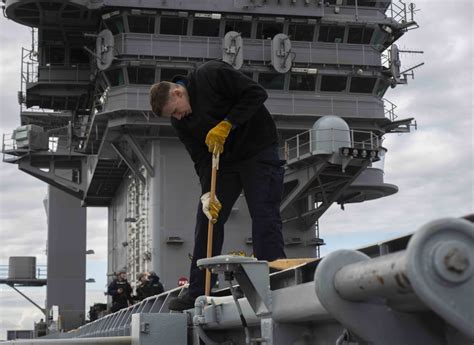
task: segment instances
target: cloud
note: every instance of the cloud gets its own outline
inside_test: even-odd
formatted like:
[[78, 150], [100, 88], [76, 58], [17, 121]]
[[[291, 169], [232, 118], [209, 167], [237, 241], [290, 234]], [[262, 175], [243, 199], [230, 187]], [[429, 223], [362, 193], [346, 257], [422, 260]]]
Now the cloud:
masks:
[[[0, 286], [0, 308], [2, 317], [0, 319], [0, 340], [6, 339], [6, 330], [32, 330], [34, 327], [34, 323], [40, 321], [40, 319], [45, 319], [44, 314], [14, 290], [6, 286]], [[37, 304], [41, 307], [45, 307], [46, 287], [21, 287], [18, 289], [24, 293]], [[86, 290], [86, 299], [85, 303], [86, 317], [90, 306], [96, 303], [106, 303], [106, 297], [104, 294], [104, 289], [96, 288]]]
[[[42, 317], [44, 320], [44, 314], [14, 290], [4, 285], [0, 285], [0, 308], [2, 316], [0, 319], [0, 339], [6, 339], [6, 330], [32, 330], [33, 328], [34, 322], [38, 322]], [[18, 288], [37, 304], [43, 308], [45, 304], [45, 287], [39, 288]]]
[[88, 208], [87, 213], [88, 213], [87, 228], [87, 248], [94, 250], [95, 254], [88, 256], [88, 261], [101, 261], [103, 262], [107, 260], [107, 226], [108, 222], [107, 215], [107, 208]]

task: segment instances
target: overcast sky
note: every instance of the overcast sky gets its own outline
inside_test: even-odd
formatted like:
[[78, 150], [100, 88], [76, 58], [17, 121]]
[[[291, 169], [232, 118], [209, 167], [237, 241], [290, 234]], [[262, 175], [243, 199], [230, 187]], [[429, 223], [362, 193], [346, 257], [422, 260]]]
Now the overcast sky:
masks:
[[[402, 54], [402, 70], [422, 62], [426, 64], [415, 71], [415, 79], [388, 92], [385, 97], [398, 106], [396, 111], [399, 118], [415, 117], [419, 129], [409, 134], [387, 134], [384, 145], [388, 150], [385, 166], [385, 182], [397, 185], [400, 191], [393, 196], [360, 204], [346, 205], [345, 212], [335, 205], [320, 219], [321, 235], [328, 244], [321, 249], [323, 254], [338, 248], [354, 248], [412, 232], [429, 221], [444, 217], [459, 217], [473, 212], [473, 106], [473, 8], [471, 0], [417, 0], [416, 20], [421, 28], [409, 32], [397, 43], [401, 49], [425, 51], [423, 55]], [[8, 265], [9, 256], [36, 256], [38, 264], [46, 264], [45, 250], [47, 230], [43, 200], [47, 191], [44, 183], [18, 170], [16, 165], [0, 163], [0, 265]], [[19, 108], [16, 94], [20, 87], [21, 47], [31, 47], [29, 29], [0, 17], [0, 128], [2, 133], [11, 133], [19, 124]], [[87, 285], [87, 305], [105, 300], [103, 293], [106, 281], [106, 209], [88, 209], [88, 248], [94, 249], [96, 254], [88, 256], [87, 277], [94, 277], [98, 283]], [[41, 312], [8, 287], [0, 285], [0, 339], [5, 338], [5, 329], [32, 329], [33, 323], [42, 317]], [[22, 288], [25, 292], [39, 304], [44, 307], [45, 288]]]

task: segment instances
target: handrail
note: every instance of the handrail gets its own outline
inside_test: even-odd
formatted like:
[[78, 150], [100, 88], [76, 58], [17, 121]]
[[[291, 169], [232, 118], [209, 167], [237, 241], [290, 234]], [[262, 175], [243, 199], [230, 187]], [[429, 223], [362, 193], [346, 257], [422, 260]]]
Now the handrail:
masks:
[[[394, 121], [399, 117], [395, 114], [395, 110], [397, 107], [396, 105], [387, 99], [385, 98], [383, 98], [384, 104], [384, 112], [385, 116], [393, 122]], [[387, 108], [386, 103], [388, 103], [390, 107], [388, 107]]]
[[[36, 279], [47, 279], [47, 265], [36, 265], [35, 276]], [[9, 265], [0, 265], [0, 279], [8, 279], [9, 277]]]
[[[338, 148], [342, 146], [367, 150], [378, 150], [381, 146], [381, 139], [372, 131], [334, 129], [311, 129], [285, 140], [283, 151], [286, 160], [300, 159], [301, 156], [309, 154], [316, 154], [317, 150], [316, 146], [322, 144], [326, 147], [330, 146], [333, 152]], [[337, 139], [346, 132], [349, 138], [347, 140]], [[357, 136], [362, 136], [368, 139], [357, 141], [353, 139]]]
[[132, 344], [132, 336], [116, 336], [114, 337], [108, 337], [86, 338], [77, 338], [45, 339], [41, 339], [19, 340], [10, 341], [6, 344], [20, 344], [24, 345], [45, 344], [104, 344], [109, 344], [113, 345], [118, 344]]

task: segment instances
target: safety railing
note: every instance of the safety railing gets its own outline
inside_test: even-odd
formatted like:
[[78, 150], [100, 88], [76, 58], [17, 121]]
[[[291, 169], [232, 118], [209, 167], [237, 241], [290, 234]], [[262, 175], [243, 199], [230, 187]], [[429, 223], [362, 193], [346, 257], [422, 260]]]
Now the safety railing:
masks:
[[13, 139], [13, 134], [11, 133], [4, 133], [2, 139], [2, 161], [5, 162], [15, 162], [18, 157], [17, 158], [19, 151], [17, 145], [16, 140]]
[[414, 19], [415, 13], [419, 10], [416, 10], [416, 6], [413, 2], [408, 4], [401, 0], [396, 1], [392, 0], [390, 4], [385, 13], [386, 16], [401, 24], [405, 26], [405, 30], [415, 29], [419, 27]]
[[[16, 156], [19, 154], [26, 153], [30, 151], [35, 151], [30, 149], [27, 147], [18, 147], [17, 140], [13, 137], [13, 133], [4, 133], [2, 139], [2, 147], [3, 161], [7, 161], [7, 160]], [[48, 138], [48, 152], [54, 153], [58, 151], [58, 149], [63, 148], [64, 144], [68, 142], [68, 136], [65, 134], [50, 134]]]
[[390, 18], [400, 23], [407, 22], [407, 8], [406, 3], [405, 3], [401, 1], [397, 2], [392, 0], [387, 14], [389, 14]]
[[61, 81], [79, 82], [84, 81], [89, 82], [89, 76], [90, 64], [82, 63], [69, 64], [61, 63], [48, 63], [44, 65], [39, 65], [37, 58], [37, 52], [35, 51], [22, 48], [22, 65], [21, 69], [22, 91], [26, 91], [26, 84], [35, 83], [40, 81], [49, 82], [54, 82], [58, 81], [58, 76]]
[[[36, 265], [35, 276], [36, 279], [47, 279], [47, 265]], [[0, 279], [6, 279], [10, 278], [9, 271], [9, 265], [0, 265]]]
[[142, 313], [169, 313], [168, 303], [171, 298], [176, 297], [180, 294], [182, 287], [180, 287], [164, 292], [159, 295], [152, 296], [140, 302], [129, 307], [108, 315], [82, 326], [73, 332], [73, 336], [80, 338], [98, 337], [129, 336], [131, 332], [131, 320], [133, 314]]
[[397, 107], [395, 104], [384, 98], [383, 100], [384, 102], [384, 113], [386, 118], [390, 119], [390, 121], [394, 121], [399, 117], [395, 114], [395, 110]]
[[16, 140], [13, 139], [13, 134], [11, 133], [5, 133], [3, 134], [2, 147], [2, 151], [4, 154], [7, 150], [8, 151], [16, 150], [17, 148]]
[[[337, 151], [341, 147], [346, 147], [355, 148], [363, 150], [378, 150], [381, 146], [383, 140], [370, 131], [351, 130], [331, 129], [310, 129], [286, 140], [283, 149], [285, 159], [290, 163], [295, 160], [300, 160], [309, 156], [319, 154], [330, 154]], [[367, 138], [361, 140], [355, 138]]]

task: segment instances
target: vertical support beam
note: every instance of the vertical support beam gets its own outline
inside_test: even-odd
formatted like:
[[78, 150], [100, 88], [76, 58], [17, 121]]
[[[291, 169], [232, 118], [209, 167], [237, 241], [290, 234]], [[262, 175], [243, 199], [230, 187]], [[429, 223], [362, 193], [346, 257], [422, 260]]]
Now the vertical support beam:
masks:
[[51, 310], [52, 305], [57, 305], [61, 316], [63, 328], [69, 330], [76, 328], [83, 324], [85, 319], [86, 240], [86, 229], [87, 215], [86, 208], [81, 208], [81, 200], [67, 194], [49, 185], [48, 190], [47, 212], [48, 216], [48, 251], [47, 260], [48, 268], [46, 309]]
[[151, 236], [152, 243], [151, 264], [151, 269], [161, 275], [162, 275], [161, 264], [161, 256], [160, 249], [162, 246], [161, 219], [161, 209], [162, 207], [161, 202], [162, 195], [161, 184], [161, 180], [163, 172], [163, 168], [161, 165], [161, 141], [157, 140], [152, 142], [151, 149], [151, 160], [154, 168], [161, 172], [157, 174], [153, 177], [149, 175], [149, 229]]

